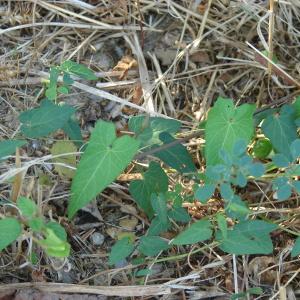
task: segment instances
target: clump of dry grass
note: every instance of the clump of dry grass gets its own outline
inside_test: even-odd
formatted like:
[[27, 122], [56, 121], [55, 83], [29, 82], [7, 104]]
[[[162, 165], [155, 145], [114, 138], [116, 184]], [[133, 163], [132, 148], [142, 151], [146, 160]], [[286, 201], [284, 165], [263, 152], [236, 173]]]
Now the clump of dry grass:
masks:
[[[300, 6], [297, 0], [285, 1], [261, 1], [198, 0], [192, 1], [153, 1], [145, 0], [83, 1], [79, 0], [53, 1], [1, 1], [0, 12], [0, 135], [2, 140], [16, 137], [19, 131], [18, 114], [37, 105], [44, 93], [40, 79], [46, 76], [50, 66], [59, 64], [68, 58], [87, 65], [95, 71], [99, 79], [96, 85], [84, 82], [76, 82], [70, 94], [60, 99], [76, 106], [83, 133], [87, 137], [95, 121], [100, 118], [114, 121], [121, 130], [126, 130], [126, 124], [130, 115], [143, 112], [180, 119], [184, 125], [184, 132], [188, 133], [196, 128], [218, 96], [233, 98], [236, 103], [255, 103], [259, 106], [290, 101], [298, 94], [300, 78], [300, 46], [299, 35]], [[145, 284], [158, 284], [166, 298], [196, 299], [213, 298], [227, 299], [232, 292], [242, 291], [254, 286], [265, 286], [265, 299], [295, 299], [299, 293], [299, 275], [298, 260], [292, 260], [289, 255], [291, 244], [290, 230], [299, 233], [299, 198], [278, 203], [269, 197], [268, 187], [256, 182], [245, 195], [253, 207], [261, 206], [253, 215], [260, 214], [281, 222], [285, 231], [281, 231], [273, 238], [276, 249], [273, 256], [262, 257], [224, 255], [212, 244], [170, 250], [169, 256], [146, 260], [142, 265], [129, 265], [110, 270], [107, 265], [107, 248], [111, 246], [112, 240], [107, 233], [107, 229], [118, 227], [118, 220], [130, 215], [139, 217], [139, 224], [134, 230], [141, 235], [147, 222], [136, 210], [127, 192], [126, 184], [114, 184], [98, 200], [98, 206], [94, 206], [79, 218], [83, 224], [68, 223], [63, 216], [70, 189], [69, 181], [59, 177], [52, 170], [49, 158], [49, 148], [58, 135], [41, 142], [32, 141], [25, 152], [21, 152], [21, 169], [15, 166], [14, 158], [0, 165], [0, 195], [2, 199], [9, 199], [12, 186], [3, 180], [8, 176], [23, 171], [24, 178], [21, 193], [36, 199], [45, 215], [60, 220], [67, 228], [73, 249], [72, 255], [67, 261], [59, 262], [43, 256], [39, 263], [33, 267], [23, 254], [17, 255], [18, 248], [1, 252], [0, 277], [3, 283], [18, 281], [57, 281], [97, 285], [136, 285], [140, 280], [132, 276], [132, 272], [140, 268], [157, 268], [155, 275], [146, 277]], [[94, 231], [101, 231], [106, 237], [106, 242], [99, 249], [92, 244], [89, 238]], [[197, 148], [203, 141], [195, 138], [187, 142], [200, 164]], [[50, 185], [44, 184], [40, 179], [45, 173]], [[259, 55], [264, 49], [269, 52], [268, 58]], [[272, 55], [276, 55], [278, 64], [272, 64]], [[145, 298], [155, 294], [145, 293]]]

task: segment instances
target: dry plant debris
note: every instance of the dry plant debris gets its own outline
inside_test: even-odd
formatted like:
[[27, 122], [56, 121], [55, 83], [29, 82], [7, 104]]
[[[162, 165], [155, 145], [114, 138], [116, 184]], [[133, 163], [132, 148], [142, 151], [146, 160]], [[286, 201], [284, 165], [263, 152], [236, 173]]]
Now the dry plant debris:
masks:
[[[58, 98], [76, 107], [84, 139], [88, 137], [96, 121], [100, 119], [114, 121], [121, 135], [128, 131], [127, 122], [131, 115], [146, 112], [154, 116], [169, 116], [179, 120], [185, 125], [180, 136], [184, 137], [195, 129], [195, 125], [204, 118], [218, 96], [234, 99], [236, 104], [254, 103], [260, 106], [287, 103], [300, 93], [300, 51], [299, 30], [300, 4], [298, 0], [283, 1], [195, 0], [139, 0], [135, 1], [125, 0], [74, 0], [58, 1], [10, 0], [0, 2], [0, 140], [12, 139], [19, 131], [18, 114], [37, 106], [44, 92], [43, 83], [51, 67], [70, 59], [88, 66], [95, 71], [98, 78], [96, 84], [76, 81], [68, 95], [62, 95]], [[70, 180], [61, 174], [66, 172], [63, 166], [58, 168], [48, 159], [64, 132], [58, 132], [53, 137], [38, 141], [33, 138], [28, 146], [0, 166], [0, 197], [3, 201], [21, 194], [36, 199], [40, 210], [51, 220], [57, 220], [67, 228], [73, 254], [64, 261], [53, 259], [39, 253], [40, 261], [34, 262], [28, 255], [28, 249], [22, 249], [19, 243], [0, 253], [0, 299], [58, 299], [60, 293], [73, 293], [72, 299], [104, 299], [111, 294], [118, 298], [151, 299], [229, 299], [232, 294], [257, 286], [264, 286], [264, 296], [247, 295], [248, 299], [296, 299], [300, 297], [300, 276], [299, 259], [290, 258], [291, 239], [288, 231], [299, 232], [299, 199], [295, 198], [291, 201], [277, 202], [270, 197], [270, 187], [256, 182], [249, 190], [241, 192], [261, 216], [282, 220], [286, 230], [277, 232], [272, 236], [275, 247], [274, 256], [240, 256], [220, 254], [213, 244], [196, 245], [192, 247], [173, 247], [167, 256], [146, 260], [140, 264], [130, 265], [125, 261], [114, 269], [108, 266], [107, 254], [117, 235], [140, 236], [148, 223], [146, 216], [138, 210], [128, 193], [128, 182], [141, 176], [137, 173], [132, 173], [130, 168], [93, 203], [80, 212], [74, 221], [70, 222], [65, 218], [66, 204], [70, 196]], [[197, 202], [186, 204], [193, 218], [201, 218], [222, 208], [216, 199], [204, 207]], [[203, 142], [198, 136], [186, 141], [196, 164], [201, 165], [198, 148]], [[170, 174], [173, 189], [178, 181], [184, 194], [190, 195], [191, 183]], [[23, 171], [13, 183], [3, 183], [6, 175], [17, 174], [16, 169], [21, 166]], [[104, 241], [99, 247], [91, 237], [95, 232], [104, 235]], [[135, 277], [136, 272], [149, 267], [153, 273], [143, 277]], [[75, 296], [82, 289], [86, 296]], [[270, 50], [265, 56], [261, 55], [262, 50]], [[274, 64], [273, 53], [279, 63]], [[88, 296], [95, 293], [105, 296]], [[38, 289], [22, 291], [22, 288]]]

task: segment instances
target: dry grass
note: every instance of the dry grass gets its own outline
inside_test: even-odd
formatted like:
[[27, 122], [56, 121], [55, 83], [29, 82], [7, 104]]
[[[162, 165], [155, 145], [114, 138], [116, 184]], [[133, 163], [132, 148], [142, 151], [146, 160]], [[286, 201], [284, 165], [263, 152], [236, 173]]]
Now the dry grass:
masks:
[[[114, 121], [120, 129], [126, 131], [126, 124], [130, 115], [142, 112], [180, 119], [184, 126], [182, 137], [194, 130], [218, 96], [232, 98], [237, 103], [255, 103], [259, 106], [276, 104], [293, 100], [300, 87], [300, 4], [298, 0], [283, 1], [221, 0], [177, 0], [113, 0], [17, 1], [0, 1], [0, 140], [16, 137], [19, 131], [18, 114], [37, 105], [43, 95], [41, 80], [49, 71], [49, 67], [70, 59], [87, 65], [95, 71], [99, 79], [97, 83], [75, 82], [71, 95], [60, 97], [61, 100], [76, 106], [83, 133], [86, 138], [98, 118]], [[10, 197], [12, 186], [6, 179], [22, 171], [24, 176], [21, 193], [36, 200], [45, 216], [59, 220], [66, 226], [73, 249], [72, 256], [63, 262], [47, 258], [40, 252], [41, 259], [37, 265], [30, 264], [28, 258], [32, 248], [32, 241], [24, 236], [22, 253], [19, 244], [0, 254], [0, 279], [2, 283], [43, 281], [106, 286], [134, 286], [142, 282], [132, 275], [135, 270], [148, 267], [156, 270], [154, 275], [147, 276], [144, 284], [155, 285], [163, 291], [162, 299], [228, 299], [232, 293], [258, 286], [264, 287], [264, 295], [255, 299], [296, 299], [300, 297], [299, 259], [292, 260], [289, 255], [292, 243], [290, 232], [299, 232], [299, 198], [277, 203], [270, 198], [269, 187], [258, 182], [253, 183], [245, 195], [253, 207], [259, 207], [253, 214], [260, 214], [281, 222], [281, 231], [273, 238], [275, 249], [273, 256], [234, 256], [221, 254], [213, 243], [169, 250], [168, 256], [147, 259], [142, 265], [129, 265], [110, 270], [107, 264], [107, 251], [114, 241], [107, 233], [107, 228], [117, 228], [119, 220], [130, 215], [139, 215], [138, 224], [133, 231], [141, 236], [148, 221], [137, 211], [127, 192], [127, 184], [113, 184], [98, 200], [98, 205], [91, 206], [80, 218], [82, 224], [68, 223], [64, 217], [66, 202], [69, 198], [70, 182], [52, 171], [49, 149], [54, 140], [60, 138], [60, 134], [40, 142], [32, 140], [27, 150], [21, 153], [21, 168], [15, 165], [14, 158], [0, 165], [0, 197], [5, 200]], [[107, 240], [99, 249], [93, 245], [89, 238], [95, 231], [103, 232]], [[195, 155], [195, 160], [199, 160], [197, 148], [203, 141], [195, 137], [186, 143]], [[126, 62], [118, 69], [114, 67], [127, 56], [132, 63], [126, 71]], [[45, 174], [51, 185], [41, 184], [41, 174]], [[269, 57], [262, 57], [259, 53], [263, 50], [269, 50]], [[274, 66], [271, 54], [276, 54], [279, 63]], [[146, 293], [144, 299], [155, 298], [154, 294]], [[190, 184], [182, 182], [188, 191]], [[205, 215], [214, 209], [205, 209]]]

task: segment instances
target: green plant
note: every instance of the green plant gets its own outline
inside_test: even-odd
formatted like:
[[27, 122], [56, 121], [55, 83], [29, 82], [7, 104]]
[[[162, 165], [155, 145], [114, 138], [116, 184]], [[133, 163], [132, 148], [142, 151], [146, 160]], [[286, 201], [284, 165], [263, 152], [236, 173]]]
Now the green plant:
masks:
[[[291, 105], [283, 106], [281, 110], [271, 111], [263, 117], [255, 115], [255, 106], [246, 104], [235, 108], [232, 100], [219, 98], [214, 106], [210, 111], [204, 127], [205, 131], [205, 146], [206, 170], [198, 175], [199, 181], [195, 188], [195, 198], [204, 203], [216, 193], [219, 193], [224, 203], [224, 211], [194, 223], [167, 244], [169, 248], [175, 245], [188, 245], [214, 238], [219, 248], [225, 252], [235, 254], [268, 254], [273, 251], [273, 247], [270, 233], [280, 227], [270, 220], [250, 218], [251, 212], [246, 201], [242, 200], [238, 193], [239, 189], [246, 187], [249, 181], [256, 180], [269, 182], [271, 180], [276, 197], [280, 200], [286, 199], [291, 195], [292, 191], [299, 192], [299, 184], [296, 177], [300, 175], [297, 160], [300, 154], [297, 130], [299, 121], [299, 98]], [[152, 220], [147, 235], [140, 240], [141, 245], [145, 245], [145, 238], [154, 235], [149, 244], [150, 250], [140, 246], [138, 250], [145, 255], [156, 255], [167, 247], [159, 238], [160, 234], [171, 228], [170, 219], [175, 216], [174, 211], [180, 208], [181, 216], [172, 220], [176, 222], [183, 220], [189, 223], [189, 215], [186, 219], [179, 202], [173, 202], [167, 189], [166, 176], [163, 170], [159, 168], [159, 164], [151, 162], [148, 169], [144, 174], [144, 179], [131, 182], [129, 190], [136, 202]], [[153, 148], [161, 146], [162, 151], [166, 151], [162, 139], [163, 132], [159, 130], [159, 118], [144, 118], [144, 123], [139, 115], [137, 122], [134, 117], [130, 120], [130, 128], [147, 148], [150, 153]], [[185, 171], [172, 166], [186, 176], [197, 175], [194, 166]], [[256, 137], [256, 133], [266, 137], [258, 139], [252, 152], [253, 158], [249, 154], [249, 146]], [[292, 251], [293, 256], [300, 254], [298, 238]], [[154, 154], [166, 164], [172, 167], [169, 160], [163, 159], [169, 155], [158, 156]], [[229, 227], [226, 222], [229, 217], [235, 225]], [[169, 147], [168, 152], [174, 151], [174, 147]], [[282, 175], [277, 175], [274, 170], [280, 171]], [[174, 128], [166, 126], [167, 120], [164, 120], [164, 127]], [[172, 145], [173, 140], [169, 139], [168, 143]], [[169, 135], [174, 133], [179, 129], [173, 130]], [[260, 123], [255, 121], [259, 117]], [[136, 123], [140, 126], [131, 126]]]
[[[255, 113], [255, 106], [247, 103], [235, 108], [232, 99], [219, 98], [209, 112], [206, 122], [200, 125], [204, 129], [205, 149], [200, 149], [204, 155], [202, 172], [198, 171], [189, 152], [176, 137], [181, 125], [179, 121], [157, 117], [135, 116], [129, 120], [129, 129], [134, 135], [116, 136], [114, 124], [98, 120], [83, 153], [71, 184], [71, 196], [67, 210], [69, 220], [80, 209], [91, 201], [108, 186], [135, 159], [147, 156], [148, 152], [155, 158], [144, 171], [142, 179], [132, 181], [129, 186], [129, 192], [138, 205], [145, 213], [150, 221], [150, 225], [145, 236], [136, 241], [127, 237], [120, 240], [113, 246], [109, 259], [111, 266], [134, 253], [141, 257], [156, 255], [172, 247], [187, 245], [210, 240], [224, 252], [236, 254], [270, 254], [273, 250], [270, 233], [281, 227], [276, 222], [265, 218], [253, 217], [251, 208], [240, 195], [241, 189], [245, 189], [250, 182], [256, 180], [271, 183], [275, 199], [286, 200], [293, 192], [300, 193], [300, 186], [297, 178], [300, 174], [298, 159], [300, 154], [300, 143], [298, 131], [300, 124], [300, 97], [291, 105], [285, 105], [280, 109], [272, 109], [259, 114]], [[48, 135], [61, 128], [77, 146], [82, 144], [80, 129], [74, 117], [75, 109], [62, 102], [58, 103], [59, 94], [68, 94], [74, 75], [91, 81], [96, 78], [92, 71], [81, 65], [67, 60], [62, 65], [51, 68], [49, 81], [47, 82], [46, 97], [38, 108], [20, 114], [21, 132], [25, 138], [38, 138]], [[35, 240], [49, 255], [64, 256], [68, 255], [69, 249], [64, 231], [36, 216], [37, 210], [32, 201], [22, 199], [17, 203], [22, 215], [18, 217], [4, 217], [0, 222], [1, 250], [7, 246], [21, 234], [23, 226], [29, 232], [44, 236], [44, 240]], [[224, 207], [217, 214], [207, 216], [191, 224], [170, 241], [160, 236], [165, 232], [175, 230], [176, 226], [191, 222], [192, 218], [182, 206], [182, 202], [193, 198], [205, 203], [214, 195], [222, 201]], [[167, 170], [194, 182], [194, 192], [186, 196], [178, 183], [174, 190], [170, 190]], [[1, 142], [0, 158], [4, 159], [27, 142], [23, 139]], [[293, 257], [300, 253], [299, 236], [292, 251]], [[5, 233], [4, 228], [10, 228], [14, 234], [8, 238]], [[26, 203], [24, 208], [20, 208], [20, 201]]]
[[[74, 142], [78, 146], [82, 146], [82, 138], [79, 126], [74, 116], [75, 108], [62, 102], [58, 103], [57, 98], [59, 93], [65, 94], [69, 92], [69, 88], [73, 81], [70, 75], [76, 75], [77, 77], [89, 80], [93, 80], [97, 78], [92, 71], [84, 66], [71, 61], [65, 61], [62, 65], [51, 68], [49, 80], [45, 82], [47, 86], [46, 93], [47, 98], [42, 100], [39, 107], [23, 112], [19, 116], [22, 138], [18, 140], [6, 140], [0, 142], [0, 161], [6, 159], [19, 148], [27, 144], [26, 138], [42, 138], [52, 133], [61, 128]], [[70, 250], [70, 246], [67, 242], [67, 236], [63, 227], [59, 223], [52, 221], [48, 222], [39, 214], [39, 209], [33, 201], [26, 198], [20, 197], [15, 205], [12, 201], [9, 205], [15, 207], [19, 213], [14, 210], [0, 220], [0, 251], [5, 248], [14, 241], [23, 235], [30, 238], [43, 248], [47, 255], [59, 257], [68, 257]], [[57, 163], [66, 163], [75, 162], [72, 157], [64, 155], [64, 153], [77, 150], [69, 143], [63, 143], [59, 148], [57, 143], [52, 150], [53, 154], [58, 156], [55, 161]], [[67, 171], [62, 166], [59, 170], [65, 174]], [[62, 75], [62, 84], [59, 83], [59, 76]], [[64, 151], [61, 149], [63, 144]]]
[[12, 217], [6, 217], [0, 220], [0, 251], [1, 251], [14, 241], [23, 235], [33, 240], [37, 244], [43, 248], [47, 255], [58, 257], [67, 257], [70, 252], [70, 246], [67, 241], [67, 236], [63, 227], [58, 223], [54, 221], [45, 221], [42, 216], [40, 216], [36, 203], [30, 199], [24, 197], [20, 197], [15, 206], [11, 203], [6, 203], [8, 204], [16, 209], [20, 213], [15, 215]]

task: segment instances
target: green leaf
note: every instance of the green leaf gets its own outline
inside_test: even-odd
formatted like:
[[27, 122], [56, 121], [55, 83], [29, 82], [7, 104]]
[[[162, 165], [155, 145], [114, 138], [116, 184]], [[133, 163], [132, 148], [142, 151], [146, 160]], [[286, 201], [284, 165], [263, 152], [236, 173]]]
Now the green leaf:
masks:
[[90, 141], [79, 163], [76, 174], [72, 182], [71, 190], [72, 194], [68, 207], [68, 214], [69, 218], [72, 218], [76, 212], [88, 203], [101, 192], [123, 171], [133, 158], [139, 147], [139, 142], [133, 138], [128, 136], [116, 137], [115, 126], [111, 123], [102, 121], [98, 121], [91, 135]]
[[240, 139], [238, 140], [237, 140], [233, 146], [232, 153], [233, 156], [240, 156], [244, 154], [247, 150], [247, 144], [245, 140], [244, 139]]
[[144, 180], [135, 180], [130, 183], [129, 190], [130, 193], [139, 206], [142, 208], [149, 218], [153, 218], [153, 211], [152, 206], [150, 200], [152, 199], [150, 198], [152, 193], [163, 193], [167, 192], [168, 188], [168, 177], [158, 163], [154, 162], [150, 162], [149, 168], [144, 174]]
[[39, 261], [39, 257], [38, 256], [35, 252], [31, 252], [29, 257], [28, 258], [33, 265], [37, 265]]
[[161, 167], [159, 163], [155, 162], [151, 161], [153, 162], [150, 162], [148, 170], [144, 173], [144, 178], [148, 185], [151, 185], [152, 189], [153, 192], [162, 193], [163, 193], [167, 192], [168, 188], [168, 178], [166, 174], [162, 168]]
[[262, 176], [264, 174], [265, 170], [265, 168], [263, 164], [259, 163], [251, 163], [247, 168], [249, 172], [249, 176], [250, 175], [257, 178]]
[[258, 287], [254, 287], [252, 288], [251, 288], [246, 291], [248, 294], [257, 295], [261, 295], [263, 292], [262, 288]]
[[299, 118], [300, 116], [300, 96], [297, 96], [295, 101], [292, 105], [293, 108], [295, 112], [295, 118]]
[[300, 194], [300, 182], [295, 180], [293, 182], [293, 186], [297, 193]]
[[55, 100], [57, 97], [57, 90], [56, 86], [51, 87], [47, 88], [45, 92], [45, 96], [50, 100]]
[[[62, 177], [73, 178], [75, 174], [76, 160], [76, 156], [77, 148], [71, 141], [58, 141], [54, 143], [50, 150], [50, 151], [53, 156], [57, 156], [59, 157], [55, 157], [51, 160], [55, 163], [54, 165], [55, 171]], [[68, 167], [59, 164], [69, 165], [67, 166], [73, 167], [73, 169]], [[72, 154], [66, 155], [64, 154], [69, 154], [67, 153], [74, 153]]]
[[21, 129], [22, 133], [26, 136], [32, 138], [36, 138], [40, 137], [45, 136], [63, 127], [70, 117], [74, 114], [75, 110], [74, 108], [68, 105], [59, 106], [55, 104], [48, 100], [41, 101], [41, 107], [26, 111], [20, 114], [19, 119], [22, 124]]
[[300, 237], [298, 237], [295, 241], [295, 243], [292, 249], [291, 253], [291, 257], [294, 257], [299, 255], [300, 253]]
[[59, 86], [57, 90], [58, 92], [64, 94], [68, 94], [69, 92], [69, 90], [67, 86]]
[[97, 78], [93, 71], [81, 64], [68, 60], [67, 60], [61, 65], [61, 69], [62, 71], [76, 75], [84, 79], [89, 80], [96, 80]]
[[172, 244], [177, 245], [182, 245], [193, 244], [202, 241], [210, 239], [212, 235], [211, 224], [208, 220], [201, 220], [194, 223], [187, 229], [179, 234], [172, 242]]
[[235, 185], [237, 185], [241, 187], [245, 187], [247, 184], [247, 178], [244, 174], [244, 173], [239, 170], [239, 172], [238, 170], [235, 178], [232, 178], [231, 182]]
[[109, 256], [109, 265], [113, 265], [116, 264], [124, 259], [132, 253], [134, 249], [134, 246], [130, 238], [129, 237], [125, 237], [115, 243], [111, 250], [111, 252]]
[[268, 139], [264, 138], [265, 139], [261, 139], [257, 140], [253, 147], [252, 154], [253, 152], [254, 157], [261, 159], [265, 159], [270, 153], [272, 150], [272, 145], [270, 141]]
[[176, 133], [180, 128], [182, 124], [178, 121], [173, 119], [169, 119], [158, 117], [133, 116], [135, 117], [131, 117], [128, 124], [129, 130], [134, 132], [143, 145], [161, 144], [161, 140], [159, 139], [159, 135], [163, 132], [167, 132], [172, 135]]
[[288, 184], [287, 184], [280, 186], [277, 190], [277, 192], [276, 190], [278, 200], [281, 201], [288, 199], [291, 196], [292, 192], [292, 187]]
[[[157, 152], [153, 154], [155, 156], [162, 160], [165, 163], [171, 167], [175, 169], [181, 173], [192, 173], [197, 171], [197, 170], [189, 153], [184, 146], [180, 144], [177, 144], [173, 146], [163, 150]], [[165, 145], [175, 141], [175, 140], [169, 133], [165, 132], [164, 132], [159, 135], [160, 139], [164, 144]]]
[[287, 177], [283, 176], [282, 176], [274, 179], [272, 183], [273, 183], [272, 189], [276, 192], [277, 195], [277, 199], [280, 201], [288, 199], [291, 195], [292, 191], [292, 187], [289, 183], [289, 179]]
[[51, 67], [50, 72], [50, 76], [49, 81], [50, 79], [49, 86], [46, 90], [45, 94], [48, 99], [51, 100], [55, 100], [57, 96], [57, 82], [59, 74], [59, 71], [57, 67]]
[[232, 189], [230, 184], [228, 183], [222, 183], [220, 186], [220, 190], [222, 198], [228, 201], [232, 199], [234, 197], [234, 193]]
[[56, 89], [57, 83], [57, 82], [59, 75], [60, 72], [58, 68], [56, 67], [51, 67], [50, 70], [50, 74], [49, 78], [50, 82], [49, 83], [49, 87], [55, 87]]
[[278, 153], [280, 154], [275, 154], [272, 158], [273, 163], [278, 167], [283, 168], [287, 167], [289, 165], [290, 161], [284, 154], [282, 154]]
[[37, 232], [41, 232], [44, 227], [44, 222], [43, 222], [42, 218], [39, 217], [35, 217], [28, 220], [28, 225], [33, 231]]
[[256, 127], [260, 125], [262, 121], [268, 117], [269, 116], [275, 113], [279, 112], [280, 109], [278, 108], [266, 108], [268, 109], [263, 109], [263, 110], [259, 112], [254, 114], [254, 126]]
[[233, 219], [243, 219], [247, 216], [246, 215], [250, 213], [250, 211], [245, 201], [242, 201], [242, 200], [239, 196], [235, 195], [233, 197], [228, 203], [225, 208], [225, 213], [226, 211], [227, 216]]
[[151, 204], [154, 211], [157, 215], [161, 223], [165, 226], [167, 226], [168, 222], [167, 209], [167, 202], [164, 194], [161, 193], [157, 195], [153, 194], [151, 194]]
[[47, 254], [47, 255], [55, 257], [65, 257], [69, 256], [70, 250], [70, 246], [67, 242], [62, 240], [58, 237], [56, 235], [52, 229], [48, 228], [46, 228], [46, 238], [42, 240], [37, 241], [44, 249]]
[[81, 130], [79, 125], [77, 121], [72, 117], [65, 123], [65, 124], [62, 129], [64, 130], [64, 131], [74, 143], [76, 145], [79, 147], [83, 144], [83, 138], [82, 140]]
[[230, 176], [230, 171], [227, 166], [220, 164], [213, 166], [207, 166], [205, 173], [205, 181], [214, 182], [216, 183], [221, 180], [224, 175], [224, 173], [227, 173], [228, 180]]
[[296, 140], [292, 142], [291, 147], [291, 152], [293, 160], [297, 160], [295, 159], [299, 158], [300, 154], [300, 139], [296, 139]]
[[263, 292], [262, 288], [258, 287], [254, 287], [249, 289], [244, 292], [242, 292], [235, 294], [230, 297], [230, 300], [243, 299], [247, 299], [247, 295], [261, 295]]
[[[230, 153], [226, 150], [223, 148], [222, 147], [219, 151], [219, 157], [226, 166], [232, 166], [233, 162], [233, 153]], [[233, 152], [235, 150], [231, 151]], [[234, 150], [234, 147], [233, 148]]]
[[269, 254], [273, 252], [273, 247], [271, 239], [269, 233], [274, 230], [278, 227], [277, 225], [268, 223], [260, 220], [254, 220], [252, 221], [245, 221], [238, 224], [231, 230], [227, 230], [227, 236], [225, 239], [219, 230], [216, 235], [216, 239], [220, 242], [220, 249], [227, 253], [239, 255], [254, 254]]
[[217, 220], [218, 227], [220, 230], [224, 239], [228, 238], [227, 237], [227, 222], [225, 216], [220, 213], [219, 212], [216, 216], [216, 220]]
[[291, 165], [288, 169], [287, 168], [285, 172], [288, 177], [299, 176], [300, 176], [300, 165], [298, 164], [295, 164]]
[[17, 148], [21, 147], [27, 143], [26, 141], [20, 140], [3, 140], [5, 141], [0, 141], [0, 160], [14, 153], [15, 153], [16, 149]]
[[205, 136], [206, 141], [205, 156], [207, 165], [215, 165], [221, 162], [219, 155], [219, 150], [223, 149], [231, 153], [233, 146], [239, 140], [244, 139], [248, 144], [254, 132], [253, 115], [255, 109], [255, 105], [244, 104], [239, 107], [235, 108], [232, 100], [219, 97], [213, 108], [209, 111], [206, 125]]
[[[274, 64], [277, 64], [278, 63], [278, 59], [275, 54], [272, 54], [272, 58], [271, 59]], [[270, 51], [265, 50], [261, 51], [261, 52], [264, 56], [269, 57], [269, 52]]]
[[136, 265], [145, 263], [146, 260], [144, 256], [140, 256], [140, 257], [133, 258], [131, 261], [132, 265]]
[[149, 218], [152, 218], [154, 213], [152, 207], [150, 200], [151, 198], [152, 191], [152, 187], [144, 180], [133, 180], [132, 182], [131, 180], [129, 187], [129, 191], [131, 195], [141, 209], [146, 213]]
[[191, 218], [187, 211], [182, 207], [176, 207], [168, 211], [168, 216], [175, 221], [183, 223], [188, 223], [191, 219]]
[[18, 238], [21, 233], [22, 228], [21, 225], [17, 219], [13, 218], [5, 218], [0, 220], [0, 251], [1, 251]]
[[196, 191], [195, 194], [196, 200], [197, 198], [200, 202], [205, 203], [210, 199], [214, 192], [216, 187], [214, 184], [205, 184], [204, 186], [200, 186]]
[[276, 152], [283, 154], [290, 160], [292, 159], [290, 148], [291, 145], [294, 140], [297, 139], [297, 128], [294, 122], [295, 113], [293, 107], [285, 105], [281, 109], [279, 115], [278, 113], [268, 116], [264, 121], [262, 125], [262, 130], [265, 136], [269, 138]]
[[17, 205], [21, 212], [24, 217], [31, 217], [35, 214], [36, 214], [38, 209], [36, 203], [30, 199], [29, 199], [25, 197], [20, 197], [17, 201]]
[[138, 271], [135, 273], [136, 278], [137, 277], [141, 277], [153, 274], [155, 273], [155, 270], [147, 269], [143, 269]]
[[70, 85], [74, 83], [74, 81], [68, 73], [64, 73], [63, 78], [63, 83], [66, 85]]
[[51, 221], [46, 224], [46, 228], [51, 229], [58, 238], [63, 241], [67, 241], [67, 234], [64, 227], [60, 224], [59, 223], [54, 221]]
[[147, 256], [154, 256], [158, 254], [160, 252], [169, 248], [169, 247], [168, 243], [161, 238], [157, 236], [145, 236], [141, 237], [139, 246], [138, 248], [140, 252]]
[[157, 215], [152, 221], [150, 225], [149, 229], [147, 233], [148, 236], [157, 236], [162, 233], [167, 231], [171, 226], [170, 222], [168, 220], [166, 224], [162, 223], [158, 217]]

